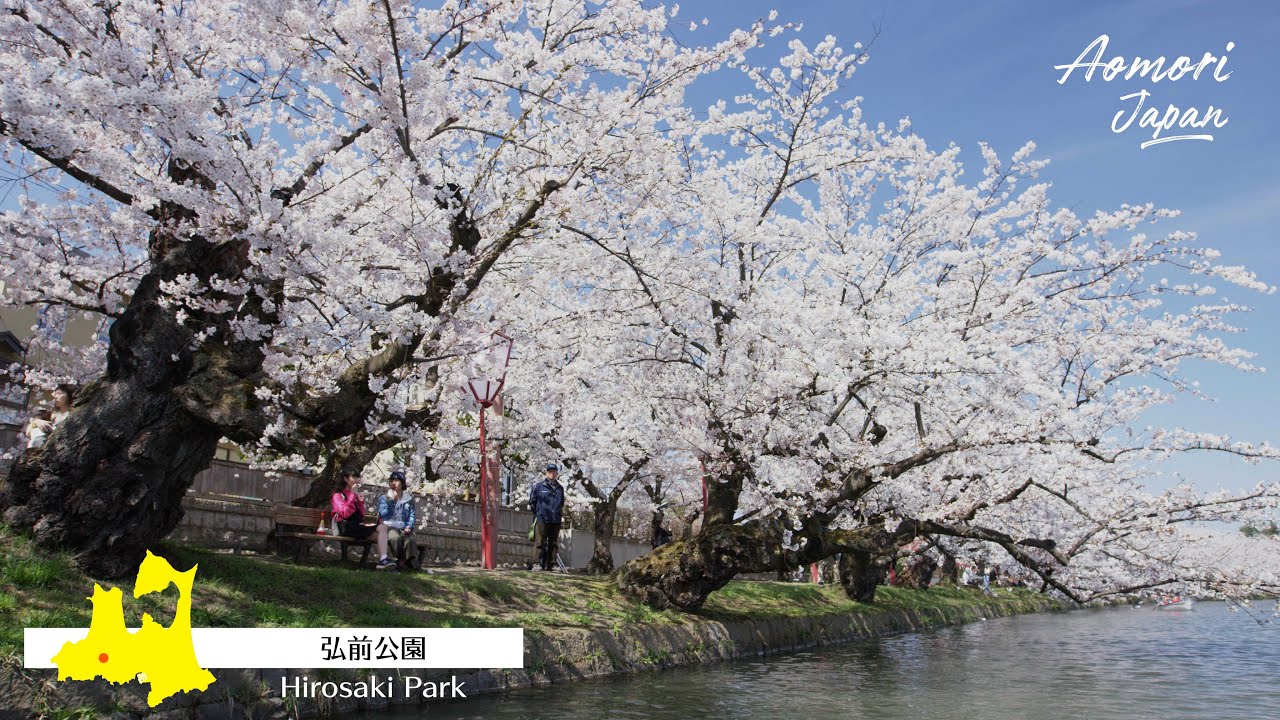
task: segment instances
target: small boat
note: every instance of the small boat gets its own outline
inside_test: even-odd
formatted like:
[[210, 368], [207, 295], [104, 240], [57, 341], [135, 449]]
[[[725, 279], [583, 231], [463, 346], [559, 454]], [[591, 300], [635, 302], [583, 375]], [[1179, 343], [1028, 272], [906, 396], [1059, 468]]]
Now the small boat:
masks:
[[1185, 611], [1194, 610], [1194, 602], [1191, 598], [1183, 599], [1177, 598], [1170, 600], [1163, 600], [1156, 604], [1153, 609], [1157, 610], [1178, 611]]

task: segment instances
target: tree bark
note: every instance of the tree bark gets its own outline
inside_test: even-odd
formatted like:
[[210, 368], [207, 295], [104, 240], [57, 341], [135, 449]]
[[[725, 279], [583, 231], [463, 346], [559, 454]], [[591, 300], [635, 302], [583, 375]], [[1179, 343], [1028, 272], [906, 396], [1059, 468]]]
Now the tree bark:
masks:
[[[656, 609], [675, 609], [687, 612], [697, 612], [712, 592], [721, 588], [740, 573], [767, 572], [809, 564], [840, 553], [860, 553], [878, 558], [882, 578], [888, 567], [882, 553], [891, 551], [899, 537], [886, 532], [882, 526], [845, 530], [823, 530], [821, 524], [810, 518], [792, 539], [799, 544], [797, 549], [789, 549], [783, 544], [785, 522], [777, 517], [762, 517], [739, 523], [704, 526], [694, 537], [665, 545], [624, 565], [616, 574], [618, 586], [623, 593]], [[842, 577], [848, 574], [842, 564]]]
[[731, 441], [724, 437], [727, 432], [717, 425], [714, 430], [724, 438], [722, 443], [724, 454], [720, 461], [729, 465], [724, 471], [707, 479], [707, 505], [703, 520], [703, 527], [732, 523], [737, 513], [740, 498], [745, 484], [751, 477], [753, 472], [751, 464], [742, 455]]
[[693, 538], [666, 544], [625, 564], [617, 573], [618, 587], [623, 593], [656, 609], [675, 609], [687, 612], [697, 612], [711, 593], [723, 587], [739, 573], [775, 567], [781, 548], [781, 526], [775, 523], [755, 521], [739, 525], [718, 524], [706, 527]]
[[[262, 355], [253, 342], [208, 343], [200, 353], [191, 349], [199, 344], [176, 316], [177, 308], [164, 304], [160, 284], [187, 273], [203, 280], [240, 276], [245, 263], [244, 247], [233, 243], [213, 243], [198, 237], [179, 237], [169, 230], [190, 217], [185, 211], [165, 203], [158, 212], [159, 224], [149, 239], [153, 264], [110, 331], [107, 372], [77, 395], [72, 412], [59, 424], [40, 450], [23, 455], [12, 469], [0, 495], [4, 521], [12, 527], [31, 533], [40, 546], [70, 550], [81, 567], [95, 576], [114, 578], [132, 573], [150, 548], [173, 529], [182, 517], [181, 501], [195, 474], [208, 466], [220, 437], [250, 432], [242, 409], [256, 405], [248, 379], [261, 367]], [[178, 181], [200, 182], [199, 177], [175, 165], [170, 174]]]
[[954, 555], [943, 550], [943, 560], [940, 569], [940, 577], [942, 581], [955, 585], [959, 585], [959, 569]]
[[294, 505], [302, 507], [327, 508], [338, 485], [338, 479], [341, 473], [349, 471], [360, 474], [376, 455], [399, 442], [378, 442], [376, 438], [371, 437], [363, 429], [348, 438], [338, 441], [326, 455], [324, 468], [312, 481], [306, 493], [302, 496], [293, 500]]
[[652, 483], [644, 483], [643, 487], [652, 505], [650, 521], [651, 541], [651, 548], [658, 547], [664, 533], [665, 512], [662, 503], [664, 496], [663, 480], [662, 476], [656, 476]]
[[608, 500], [597, 501], [593, 503], [593, 525], [594, 539], [593, 554], [587, 566], [587, 573], [597, 575], [606, 575], [614, 571], [614, 567], [611, 544], [617, 509], [617, 499], [612, 497], [612, 501]]
[[[592, 557], [587, 566], [587, 571], [592, 574], [610, 574], [614, 569], [611, 546], [617, 514], [618, 503], [629, 486], [639, 478], [642, 470], [649, 462], [647, 455], [635, 460], [625, 460], [627, 467], [617, 484], [607, 493], [587, 476], [577, 458], [569, 457], [562, 459], [566, 469], [571, 471], [570, 478], [582, 488], [592, 499], [592, 525], [595, 536]], [[564, 448], [558, 438], [558, 432], [554, 431], [547, 436], [548, 445], [563, 452]]]
[[840, 560], [840, 580], [847, 597], [860, 602], [873, 603], [877, 586], [883, 583], [887, 575], [891, 556], [867, 551], [842, 552]]

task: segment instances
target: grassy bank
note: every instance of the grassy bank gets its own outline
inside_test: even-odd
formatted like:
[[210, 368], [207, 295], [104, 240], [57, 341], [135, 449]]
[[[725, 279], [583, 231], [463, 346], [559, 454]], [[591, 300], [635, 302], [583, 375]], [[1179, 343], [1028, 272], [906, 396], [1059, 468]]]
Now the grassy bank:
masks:
[[[488, 692], [625, 673], [751, 657], [983, 618], [1052, 609], [1042, 596], [1023, 591], [986, 596], [975, 590], [938, 586], [926, 592], [880, 587], [874, 606], [848, 601], [837, 587], [775, 582], [734, 582], [713, 595], [699, 615], [653, 610], [622, 597], [607, 577], [454, 568], [418, 573], [381, 573], [322, 558], [301, 566], [272, 556], [237, 556], [171, 545], [157, 550], [180, 570], [198, 564], [192, 611], [195, 627], [524, 627], [525, 668], [476, 671], [461, 677], [474, 692]], [[389, 705], [286, 699], [273, 689], [305, 670], [271, 670], [271, 678], [255, 670], [220, 670], [214, 687], [202, 693], [181, 694], [153, 709], [146, 707], [142, 684], [49, 683], [50, 671], [23, 671], [21, 665], [23, 627], [88, 627], [90, 620], [89, 596], [96, 580], [78, 571], [67, 554], [44, 554], [28, 539], [0, 526], [0, 718], [132, 718], [136, 720], [231, 717], [279, 718], [322, 717], [358, 709], [381, 709]], [[136, 628], [145, 612], [164, 625], [171, 621], [177, 590], [132, 599], [132, 582], [104, 583], [122, 588], [127, 624]], [[328, 679], [356, 678], [360, 671], [321, 670]], [[423, 678], [441, 680], [448, 671], [425, 670]], [[407, 697], [391, 701], [399, 704], [421, 702]]]
[[[673, 611], [655, 611], [622, 597], [608, 578], [515, 571], [486, 572], [469, 568], [437, 570], [432, 573], [381, 573], [319, 560], [301, 565], [270, 556], [238, 556], [182, 547], [165, 547], [158, 551], [180, 570], [199, 563], [193, 605], [194, 627], [524, 627], [528, 633], [551, 632], [558, 628], [617, 629], [636, 622], [656, 626], [684, 624], [689, 617]], [[0, 527], [0, 658], [20, 659], [23, 627], [88, 627], [91, 607], [87, 600], [96, 580], [79, 573], [67, 555], [42, 553], [26, 538]], [[874, 606], [848, 601], [837, 588], [793, 583], [735, 582], [713, 595], [700, 615], [708, 620], [732, 621], [836, 615], [897, 609], [930, 610], [1033, 604], [1033, 595], [1023, 593], [986, 597], [972, 590], [938, 586], [927, 592], [881, 587]], [[118, 585], [126, 592], [126, 622], [136, 627], [145, 611], [165, 625], [171, 620], [176, 590], [132, 600], [132, 582], [101, 583], [105, 586]]]

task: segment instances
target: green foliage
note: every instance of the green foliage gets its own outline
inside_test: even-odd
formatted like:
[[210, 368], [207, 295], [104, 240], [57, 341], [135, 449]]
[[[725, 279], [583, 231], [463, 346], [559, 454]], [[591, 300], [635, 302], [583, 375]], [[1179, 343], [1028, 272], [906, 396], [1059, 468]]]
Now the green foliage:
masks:
[[43, 558], [28, 556], [6, 556], [0, 566], [0, 579], [19, 588], [37, 588], [48, 587], [68, 571], [61, 558], [55, 557]]

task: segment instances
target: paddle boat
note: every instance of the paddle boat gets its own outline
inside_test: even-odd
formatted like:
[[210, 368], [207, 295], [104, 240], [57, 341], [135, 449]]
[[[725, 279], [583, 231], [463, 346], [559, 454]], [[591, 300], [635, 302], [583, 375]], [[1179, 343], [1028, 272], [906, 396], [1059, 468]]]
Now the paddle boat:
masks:
[[1190, 598], [1185, 598], [1176, 597], [1172, 598], [1163, 598], [1155, 605], [1153, 609], [1158, 610], [1177, 611], [1194, 610], [1194, 601]]

